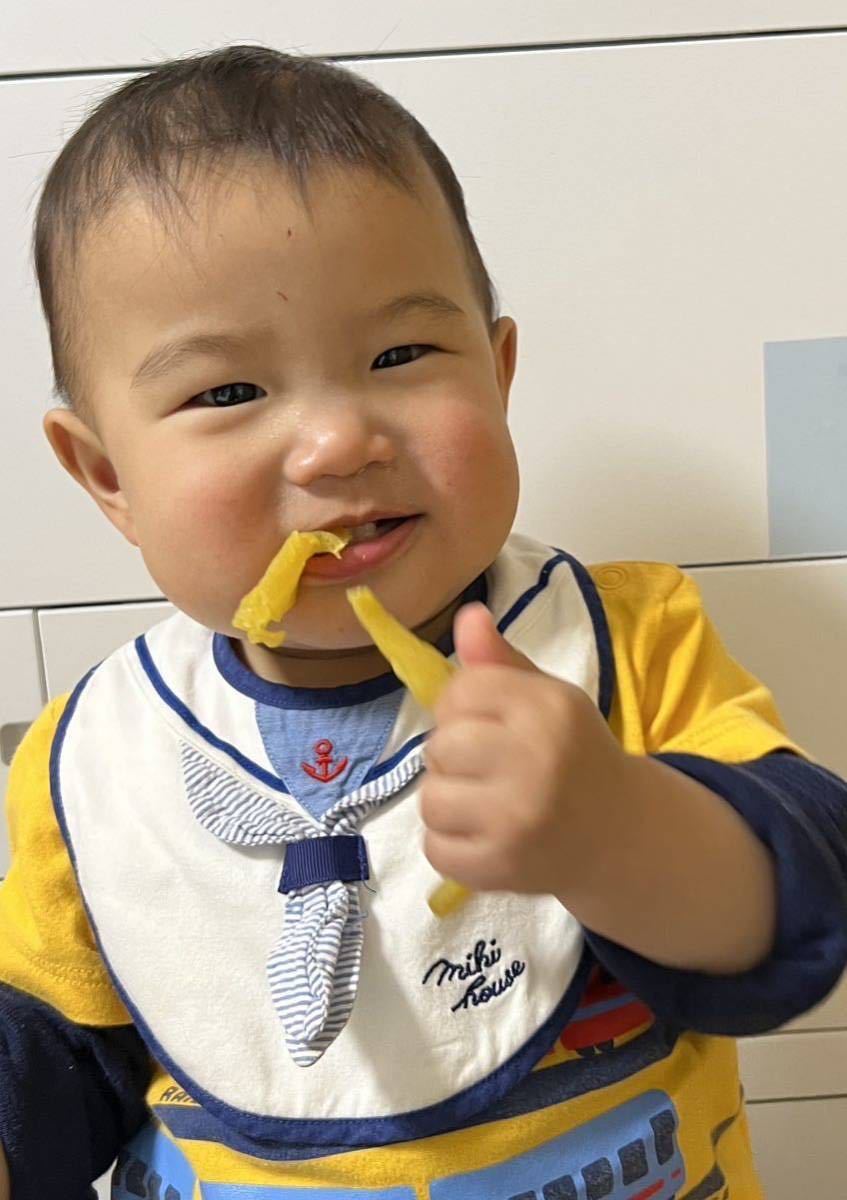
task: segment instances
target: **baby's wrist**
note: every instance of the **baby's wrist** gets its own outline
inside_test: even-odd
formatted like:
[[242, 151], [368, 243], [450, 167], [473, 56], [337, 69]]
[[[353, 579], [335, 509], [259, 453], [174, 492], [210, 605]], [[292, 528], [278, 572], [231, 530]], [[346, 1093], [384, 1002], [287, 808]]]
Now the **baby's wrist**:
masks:
[[598, 773], [597, 786], [583, 806], [581, 821], [571, 824], [564, 834], [568, 842], [568, 852], [560, 858], [563, 866], [552, 892], [562, 904], [579, 918], [582, 912], [594, 912], [599, 902], [604, 907], [615, 905], [625, 864], [630, 863], [645, 832], [641, 800], [643, 781], [640, 777], [640, 758], [626, 753], [615, 744]]

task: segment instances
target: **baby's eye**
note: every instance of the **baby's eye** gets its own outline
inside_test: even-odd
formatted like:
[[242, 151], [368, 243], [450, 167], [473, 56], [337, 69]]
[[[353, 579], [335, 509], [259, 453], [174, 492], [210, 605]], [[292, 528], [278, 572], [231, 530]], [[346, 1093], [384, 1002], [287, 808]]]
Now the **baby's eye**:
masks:
[[190, 399], [189, 403], [205, 406], [222, 408], [232, 406], [265, 396], [266, 392], [256, 385], [244, 382], [237, 382], [210, 388]]
[[395, 347], [384, 352], [372, 363], [372, 369], [383, 369], [387, 367], [393, 367], [407, 364], [421, 357], [431, 351], [433, 346], [413, 344]]

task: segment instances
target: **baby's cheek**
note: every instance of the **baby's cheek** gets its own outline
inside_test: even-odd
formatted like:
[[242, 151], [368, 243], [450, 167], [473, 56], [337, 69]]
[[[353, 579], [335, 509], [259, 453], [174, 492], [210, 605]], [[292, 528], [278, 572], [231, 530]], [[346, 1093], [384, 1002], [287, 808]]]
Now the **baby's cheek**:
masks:
[[169, 502], [175, 535], [179, 537], [194, 537], [205, 543], [213, 543], [218, 540], [230, 538], [244, 527], [255, 500], [247, 479], [238, 477], [234, 471], [216, 472], [206, 471], [187, 471], [176, 484]]
[[161, 487], [146, 530], [142, 532], [142, 548], [150, 568], [162, 587], [184, 595], [196, 589], [201, 595], [215, 580], [217, 590], [231, 588], [234, 595], [225, 599], [237, 601], [244, 590], [253, 584], [256, 567], [253, 560], [266, 552], [260, 540], [279, 519], [274, 513], [274, 497], [267, 487], [229, 464], [213, 471], [206, 462], [201, 470], [196, 464], [184, 464], [167, 488]]
[[489, 489], [503, 489], [515, 471], [515, 456], [505, 419], [496, 412], [481, 412], [476, 408], [468, 406], [455, 409], [441, 422], [432, 423], [437, 432], [431, 448], [430, 465], [436, 486], [456, 503], [486, 507]]

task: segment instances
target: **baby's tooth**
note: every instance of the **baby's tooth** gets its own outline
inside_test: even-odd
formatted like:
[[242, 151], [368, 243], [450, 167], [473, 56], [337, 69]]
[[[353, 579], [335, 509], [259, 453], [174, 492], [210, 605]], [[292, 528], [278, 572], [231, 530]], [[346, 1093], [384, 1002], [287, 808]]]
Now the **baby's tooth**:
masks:
[[353, 528], [353, 541], [358, 542], [372, 539], [379, 535], [375, 521]]

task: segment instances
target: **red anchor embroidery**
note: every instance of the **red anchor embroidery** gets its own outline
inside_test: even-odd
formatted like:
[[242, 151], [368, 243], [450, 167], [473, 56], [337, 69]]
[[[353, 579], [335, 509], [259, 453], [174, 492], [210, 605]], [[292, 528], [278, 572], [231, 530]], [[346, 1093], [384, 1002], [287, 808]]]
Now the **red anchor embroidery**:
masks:
[[344, 772], [348, 765], [348, 759], [346, 755], [333, 769], [332, 760], [333, 743], [327, 739], [321, 739], [314, 745], [314, 750], [317, 760], [317, 766], [304, 762], [300, 765], [315, 780], [322, 783], [331, 782]]

